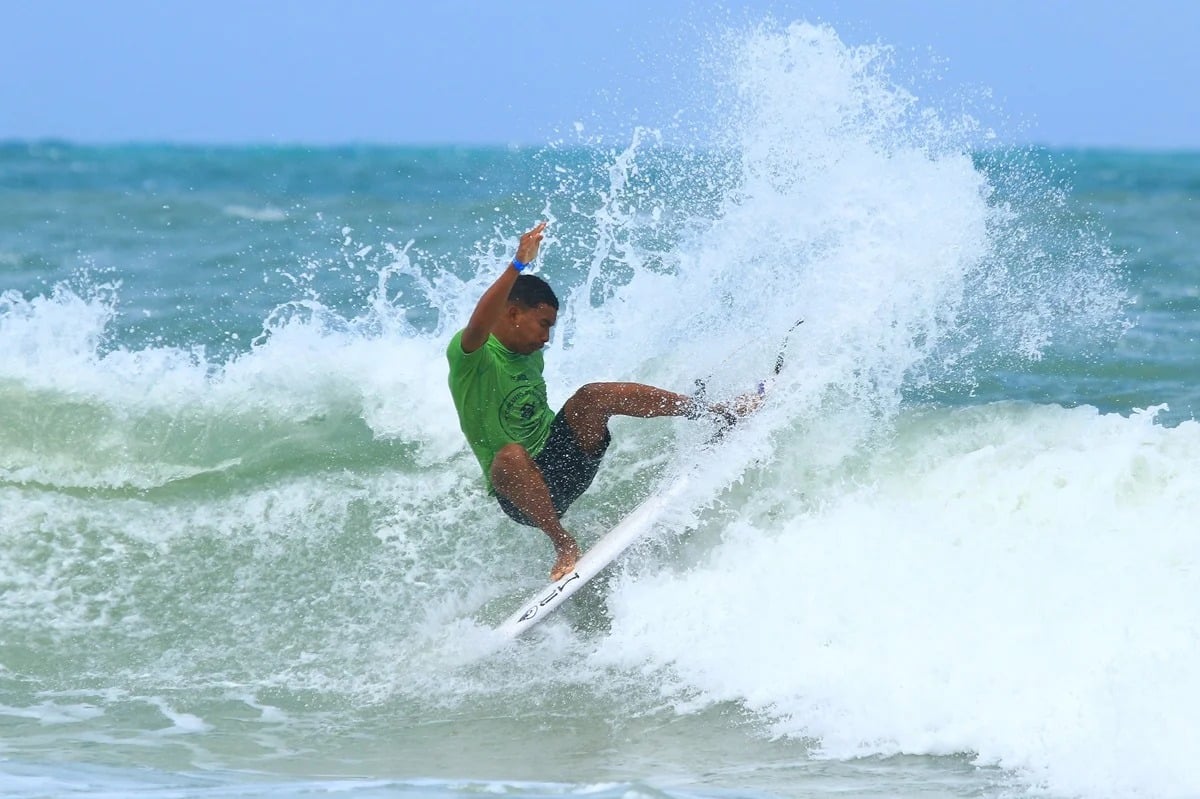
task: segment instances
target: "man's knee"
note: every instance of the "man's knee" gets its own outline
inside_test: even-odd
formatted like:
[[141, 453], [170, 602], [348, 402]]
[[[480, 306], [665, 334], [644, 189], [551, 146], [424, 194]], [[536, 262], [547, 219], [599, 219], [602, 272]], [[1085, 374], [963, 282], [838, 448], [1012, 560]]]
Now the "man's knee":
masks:
[[610, 393], [610, 384], [596, 382], [586, 384], [577, 389], [568, 401], [569, 410], [576, 413], [591, 410], [595, 410], [603, 406]]

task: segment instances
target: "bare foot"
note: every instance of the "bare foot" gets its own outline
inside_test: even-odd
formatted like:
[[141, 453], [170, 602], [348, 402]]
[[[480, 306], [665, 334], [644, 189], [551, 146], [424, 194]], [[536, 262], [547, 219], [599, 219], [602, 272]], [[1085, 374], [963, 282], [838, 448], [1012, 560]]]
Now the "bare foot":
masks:
[[558, 551], [558, 557], [550, 575], [551, 582], [556, 582], [573, 570], [580, 556], [580, 553], [577, 545], [572, 544], [569, 547], [565, 546]]
[[723, 406], [727, 410], [732, 412], [738, 417], [745, 417], [757, 411], [762, 405], [765, 399], [765, 389], [757, 392], [749, 393], [739, 396]]

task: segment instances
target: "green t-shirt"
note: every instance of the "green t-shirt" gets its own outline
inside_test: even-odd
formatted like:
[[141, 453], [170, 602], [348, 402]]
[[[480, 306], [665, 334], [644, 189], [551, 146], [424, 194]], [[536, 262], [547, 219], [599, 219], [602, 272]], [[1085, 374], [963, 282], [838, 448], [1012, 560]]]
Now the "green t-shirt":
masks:
[[484, 345], [472, 353], [464, 353], [461, 344], [462, 331], [458, 331], [447, 346], [449, 366], [449, 387], [459, 418], [461, 428], [482, 469], [487, 487], [491, 493], [490, 469], [497, 452], [508, 443], [520, 443], [534, 457], [545, 445], [555, 415], [548, 405], [545, 381], [543, 377], [543, 356], [540, 350], [529, 355], [522, 355], [509, 350], [492, 334]]

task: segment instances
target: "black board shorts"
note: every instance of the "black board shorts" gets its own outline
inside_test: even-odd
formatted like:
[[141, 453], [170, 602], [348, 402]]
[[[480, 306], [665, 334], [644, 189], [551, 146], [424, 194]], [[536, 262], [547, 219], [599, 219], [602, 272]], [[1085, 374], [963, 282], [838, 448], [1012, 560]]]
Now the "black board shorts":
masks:
[[[607, 432], [598, 453], [591, 455], [582, 450], [573, 431], [561, 411], [554, 418], [546, 444], [534, 459], [546, 482], [556, 513], [560, 518], [591, 484], [611, 440]], [[521, 524], [533, 527], [539, 526], [523, 513], [507, 498], [497, 493], [496, 497], [501, 507], [509, 517]]]

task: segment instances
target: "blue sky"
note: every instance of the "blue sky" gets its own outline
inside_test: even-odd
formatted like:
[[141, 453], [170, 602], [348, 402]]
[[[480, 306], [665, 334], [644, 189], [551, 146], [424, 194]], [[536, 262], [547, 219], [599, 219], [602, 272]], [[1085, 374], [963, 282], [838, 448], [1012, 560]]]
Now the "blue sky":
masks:
[[707, 3], [688, 0], [425, 2], [265, 0], [113, 0], [89, 2], [0, 0], [4, 45], [0, 50], [0, 139], [60, 138], [82, 141], [288, 142], [315, 143], [537, 143], [568, 136], [575, 122], [614, 132], [631, 121], [657, 127], [705, 103], [705, 74], [696, 61], [722, 29], [766, 18], [829, 23], [848, 44], [880, 42], [893, 46], [902, 64], [933, 68], [940, 76], [917, 92], [936, 105], [942, 95], [991, 93], [1000, 110], [984, 122], [1000, 127], [1004, 140], [1057, 145], [1200, 149], [1200, 96], [1193, 84], [1200, 71], [1200, 3], [1192, 0], [1063, 0], [833, 0]]

